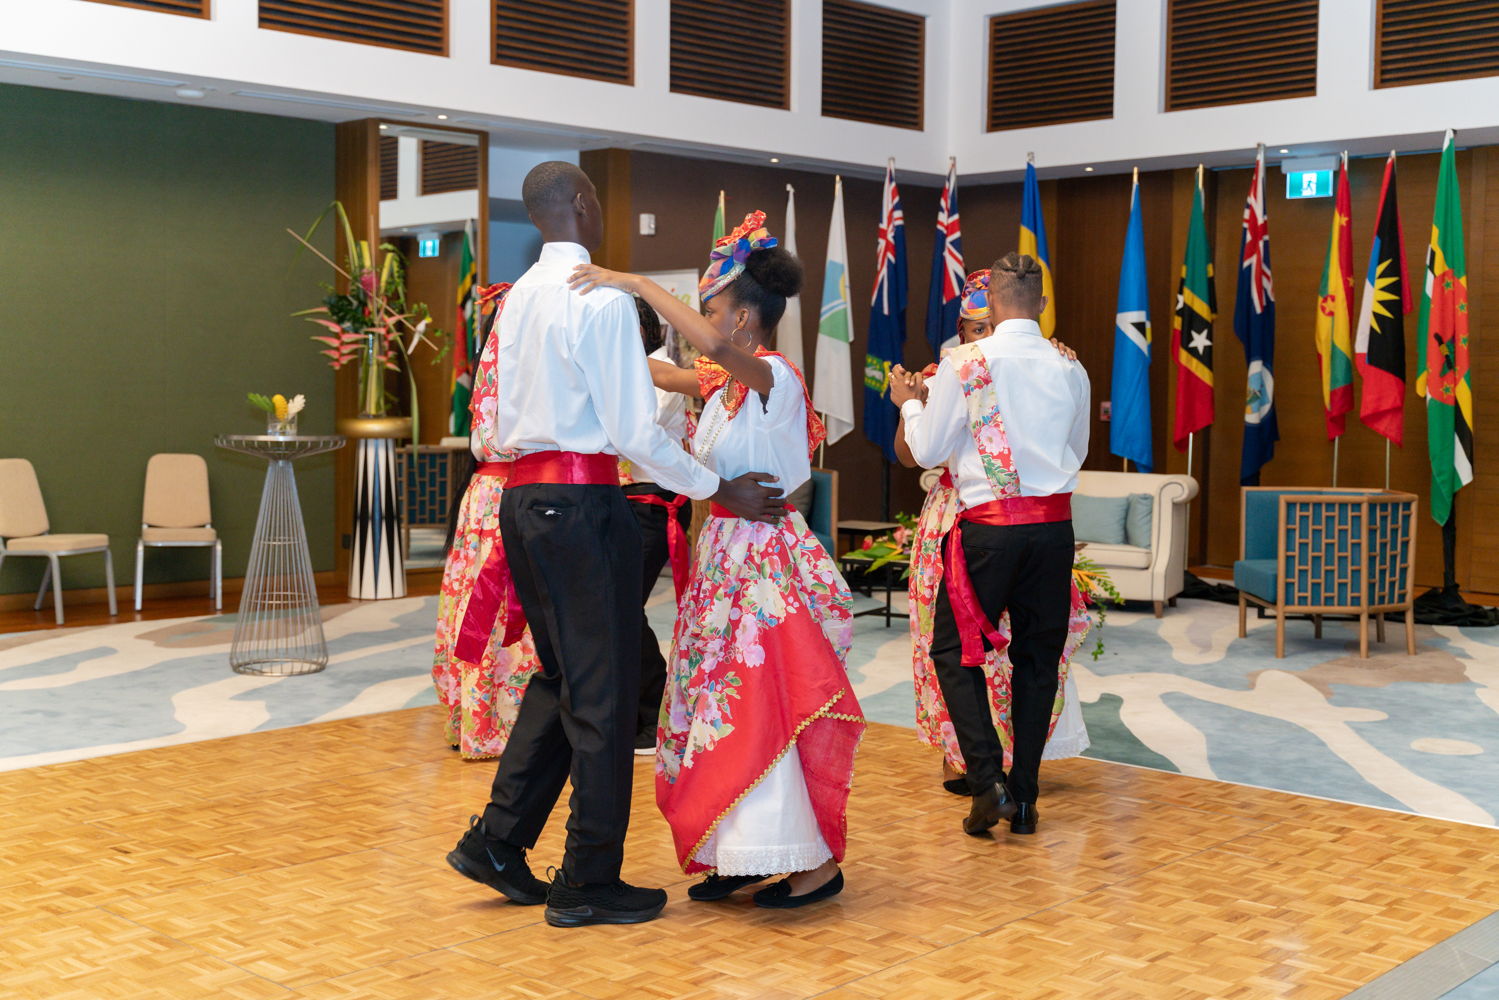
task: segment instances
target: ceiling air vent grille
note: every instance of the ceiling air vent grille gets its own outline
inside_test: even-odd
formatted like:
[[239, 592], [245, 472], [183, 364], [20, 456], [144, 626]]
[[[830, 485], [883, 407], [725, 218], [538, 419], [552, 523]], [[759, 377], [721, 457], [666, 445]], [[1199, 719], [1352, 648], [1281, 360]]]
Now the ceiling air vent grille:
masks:
[[421, 168], [421, 194], [426, 195], [454, 191], [473, 190], [478, 187], [478, 159], [476, 146], [425, 140], [421, 140], [420, 154]]
[[1499, 75], [1499, 5], [1471, 0], [1380, 0], [1377, 10], [1375, 50], [1375, 87], [1388, 87]]
[[925, 16], [851, 0], [823, 0], [822, 116], [921, 130], [923, 126]]
[[447, 0], [259, 0], [259, 27], [437, 55], [447, 55]]
[[1168, 0], [1165, 109], [1169, 111], [1310, 96], [1316, 94], [1318, 15], [1319, 0], [1237, 0], [1231, 4], [1218, 0]]
[[989, 58], [988, 131], [994, 131], [1106, 118], [1113, 116], [1116, 0], [1087, 0], [1078, 2], [994, 16], [989, 20]]
[[789, 107], [789, 0], [766, 0], [735, 6], [727, 18], [722, 0], [671, 0], [670, 55], [670, 88], [672, 92], [778, 108]]
[[209, 17], [209, 0], [92, 0], [95, 2], [130, 8], [204, 18]]
[[493, 64], [580, 77], [627, 85], [633, 84], [633, 0], [492, 0]]

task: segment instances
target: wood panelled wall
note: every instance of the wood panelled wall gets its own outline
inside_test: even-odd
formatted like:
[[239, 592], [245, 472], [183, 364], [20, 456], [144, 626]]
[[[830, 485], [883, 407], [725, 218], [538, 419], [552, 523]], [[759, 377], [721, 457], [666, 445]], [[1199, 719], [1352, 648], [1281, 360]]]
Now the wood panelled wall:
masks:
[[[808, 268], [801, 335], [811, 368], [833, 185], [829, 175], [609, 149], [584, 155], [584, 166], [596, 177], [609, 214], [608, 265], [653, 271], [703, 266], [718, 189], [725, 190], [729, 225], [751, 209], [764, 209], [773, 234], [783, 232], [786, 183], [797, 187], [798, 252]], [[1325, 436], [1313, 325], [1332, 212], [1332, 199], [1287, 202], [1278, 166], [1267, 169], [1267, 197], [1277, 308], [1276, 388], [1282, 439], [1262, 478], [1264, 485], [1329, 486], [1332, 449]], [[1118, 276], [1127, 221], [1130, 176], [1111, 175], [1042, 182], [1041, 188], [1058, 296], [1058, 335], [1077, 350], [1093, 381], [1092, 443], [1086, 468], [1118, 469], [1097, 404], [1109, 399]], [[1488, 389], [1499, 377], [1499, 335], [1487, 335], [1483, 318], [1499, 315], [1499, 154], [1486, 146], [1458, 154], [1468, 253], [1477, 452], [1475, 482], [1458, 494], [1458, 581], [1472, 591], [1499, 592], [1499, 442], [1489, 435]], [[1214, 326], [1217, 423], [1196, 442], [1194, 469], [1203, 490], [1191, 513], [1192, 561], [1229, 567], [1238, 553], [1239, 473], [1246, 364], [1232, 325], [1242, 209], [1250, 174], [1247, 168], [1206, 174], [1206, 216], [1215, 258], [1219, 316]], [[1169, 354], [1172, 313], [1196, 171], [1181, 169], [1140, 174], [1153, 338], [1152, 405], [1157, 470], [1184, 473], [1187, 459], [1169, 443], [1174, 384]], [[1408, 383], [1405, 448], [1393, 450], [1391, 486], [1422, 497], [1416, 581], [1421, 588], [1441, 582], [1440, 532], [1428, 514], [1429, 479], [1424, 405], [1412, 388], [1419, 363], [1414, 312], [1407, 319]], [[906, 363], [912, 367], [930, 361], [924, 325], [938, 188], [901, 183], [910, 274]], [[972, 270], [1015, 247], [1020, 215], [1020, 184], [960, 184], [965, 259]], [[844, 189], [855, 327], [854, 386], [861, 385], [880, 191], [878, 180], [845, 179]], [[1437, 155], [1401, 156], [1399, 190], [1407, 262], [1417, 300], [1435, 193]], [[828, 450], [826, 464], [841, 471], [841, 516], [866, 519], [880, 515], [880, 452], [857, 429]], [[1371, 238], [1384, 158], [1376, 157], [1351, 161], [1355, 278], [1360, 287]], [[1341, 447], [1340, 485], [1379, 487], [1383, 482], [1383, 443], [1353, 415]], [[892, 471], [892, 510], [916, 512], [922, 499], [915, 475], [898, 467]], [[644, 211], [656, 214], [657, 236], [638, 236], [637, 216]]]

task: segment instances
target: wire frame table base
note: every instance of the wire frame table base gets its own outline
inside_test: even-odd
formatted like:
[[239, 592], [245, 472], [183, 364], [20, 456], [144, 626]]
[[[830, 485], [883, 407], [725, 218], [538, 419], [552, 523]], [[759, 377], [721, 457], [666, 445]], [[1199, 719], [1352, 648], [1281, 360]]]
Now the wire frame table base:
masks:
[[269, 460], [230, 655], [230, 665], [237, 673], [272, 676], [287, 676], [319, 672], [326, 667], [328, 656], [307, 540], [292, 465], [293, 460], [342, 447], [342, 436], [235, 436], [217, 436], [216, 445]]

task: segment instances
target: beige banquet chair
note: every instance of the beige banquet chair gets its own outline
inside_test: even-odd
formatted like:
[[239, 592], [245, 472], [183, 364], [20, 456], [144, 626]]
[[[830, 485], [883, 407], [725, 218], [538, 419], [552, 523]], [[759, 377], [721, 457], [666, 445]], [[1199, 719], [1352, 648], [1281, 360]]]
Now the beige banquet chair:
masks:
[[33, 466], [26, 459], [0, 459], [0, 565], [9, 557], [45, 557], [48, 561], [33, 609], [41, 609], [49, 580], [52, 585], [56, 624], [62, 625], [64, 621], [59, 558], [67, 556], [102, 552], [104, 556], [110, 616], [118, 614], [108, 535], [95, 533], [52, 534], [41, 491]]
[[216, 610], [222, 610], [222, 544], [211, 522], [208, 473], [206, 461], [197, 454], [164, 454], [153, 455], [147, 465], [142, 518], [142, 532], [136, 548], [134, 599], [136, 611], [141, 610], [142, 600], [144, 549], [148, 547], [210, 547], [212, 551], [212, 569], [210, 587]]

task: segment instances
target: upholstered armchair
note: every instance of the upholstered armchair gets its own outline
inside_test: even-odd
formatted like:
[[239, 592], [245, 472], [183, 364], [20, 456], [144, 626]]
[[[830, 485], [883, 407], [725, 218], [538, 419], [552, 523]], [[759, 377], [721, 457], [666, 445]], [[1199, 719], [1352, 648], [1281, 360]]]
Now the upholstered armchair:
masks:
[[1234, 565], [1234, 582], [1239, 591], [1239, 637], [1246, 637], [1248, 603], [1273, 610], [1276, 618], [1276, 658], [1284, 657], [1285, 620], [1288, 614], [1309, 615], [1319, 639], [1323, 615], [1358, 615], [1360, 656], [1368, 656], [1368, 619], [1374, 616], [1378, 641], [1384, 641], [1384, 614], [1404, 612], [1407, 653], [1415, 654], [1412, 559], [1415, 541], [1417, 496], [1408, 493], [1365, 489], [1323, 489], [1307, 490], [1247, 487], [1242, 489], [1240, 558]]
[[[1173, 603], [1185, 586], [1188, 504], [1200, 491], [1196, 479], [1185, 475], [1091, 471], [1080, 471], [1074, 497], [1074, 525], [1079, 541], [1085, 543], [1083, 554], [1106, 569], [1123, 599], [1152, 602], [1156, 617], [1162, 617], [1166, 603]], [[1091, 500], [1094, 507], [1108, 507], [1097, 501], [1116, 501], [1117, 507], [1117, 535], [1093, 537], [1083, 525], [1083, 511]]]

